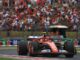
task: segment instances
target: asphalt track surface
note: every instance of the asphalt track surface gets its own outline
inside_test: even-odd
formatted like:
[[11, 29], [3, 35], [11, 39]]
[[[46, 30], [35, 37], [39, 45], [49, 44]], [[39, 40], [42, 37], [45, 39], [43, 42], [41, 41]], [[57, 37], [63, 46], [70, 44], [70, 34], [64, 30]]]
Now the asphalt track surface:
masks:
[[[16, 48], [12, 49], [7, 48], [9, 49], [1, 49], [0, 47], [0, 55], [5, 55], [13, 56], [14, 59], [15, 57], [20, 59], [19, 60], [80, 60], [80, 54], [79, 53], [72, 58], [65, 58], [64, 56], [54, 57], [46, 57], [48, 56], [44, 57], [43, 56], [35, 57], [30, 57], [32, 58], [25, 56], [18, 56]], [[7, 56], [7, 57], [8, 57], [9, 56]], [[24, 59], [22, 59], [22, 58], [23, 58]]]

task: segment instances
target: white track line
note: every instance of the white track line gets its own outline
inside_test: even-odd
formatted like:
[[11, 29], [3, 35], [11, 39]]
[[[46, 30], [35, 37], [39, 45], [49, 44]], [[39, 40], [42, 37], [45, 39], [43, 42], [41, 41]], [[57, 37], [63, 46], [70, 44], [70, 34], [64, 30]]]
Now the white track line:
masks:
[[[12, 55], [4, 55], [0, 54], [0, 57], [7, 58], [17, 59], [22, 60], [53, 60], [53, 58], [49, 58], [41, 57], [36, 57], [24, 56]], [[57, 59], [54, 58], [54, 60], [60, 60], [56, 58]]]

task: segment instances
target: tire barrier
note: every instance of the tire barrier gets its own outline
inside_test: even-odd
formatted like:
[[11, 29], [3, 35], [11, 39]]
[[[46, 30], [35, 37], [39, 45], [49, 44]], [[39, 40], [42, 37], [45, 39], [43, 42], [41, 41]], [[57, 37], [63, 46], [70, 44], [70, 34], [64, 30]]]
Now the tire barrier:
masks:
[[11, 43], [9, 39], [6, 43], [7, 46], [11, 46]]
[[78, 41], [79, 40], [75, 39], [74, 44], [75, 47], [78, 47]]
[[2, 45], [2, 41], [0, 41], [0, 48]]
[[17, 46], [17, 42], [21, 40], [14, 40], [10, 39], [12, 40], [0, 40], [0, 47], [5, 46]]
[[2, 41], [2, 46], [6, 46], [6, 41]]

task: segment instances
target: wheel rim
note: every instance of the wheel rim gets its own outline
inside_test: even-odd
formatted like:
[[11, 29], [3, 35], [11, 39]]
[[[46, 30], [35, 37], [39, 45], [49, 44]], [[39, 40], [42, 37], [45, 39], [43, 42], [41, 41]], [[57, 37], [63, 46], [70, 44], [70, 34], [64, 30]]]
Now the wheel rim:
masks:
[[34, 52], [33, 47], [30, 43], [29, 45], [29, 53], [32, 54]]

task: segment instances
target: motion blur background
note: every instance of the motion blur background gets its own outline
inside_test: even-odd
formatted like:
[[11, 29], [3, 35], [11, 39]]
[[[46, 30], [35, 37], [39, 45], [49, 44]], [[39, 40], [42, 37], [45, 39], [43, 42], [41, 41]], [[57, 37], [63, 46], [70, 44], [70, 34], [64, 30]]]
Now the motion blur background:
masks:
[[41, 35], [41, 32], [48, 31], [48, 27], [51, 25], [67, 25], [69, 28], [67, 34], [67, 36], [75, 39], [80, 40], [80, 0], [0, 0], [0, 39], [3, 40], [1, 39], [5, 40], [4, 39], [8, 40], [13, 39], [15, 40], [16, 39], [24, 38], [25, 40], [26, 36], [34, 34], [35, 35]]

